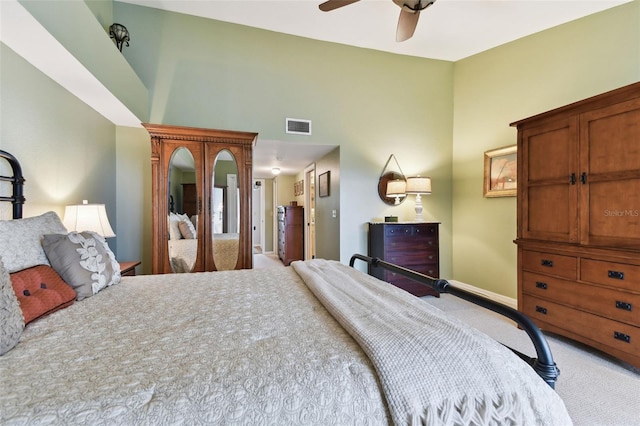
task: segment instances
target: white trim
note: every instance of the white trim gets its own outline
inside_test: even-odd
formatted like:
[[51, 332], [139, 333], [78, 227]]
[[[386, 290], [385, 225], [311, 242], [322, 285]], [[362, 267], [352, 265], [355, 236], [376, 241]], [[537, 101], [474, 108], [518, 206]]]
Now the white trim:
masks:
[[487, 298], [494, 301], [498, 302], [513, 308], [517, 310], [517, 299], [516, 299], [496, 293], [492, 292], [488, 290], [476, 287], [472, 285], [457, 281], [453, 280], [447, 280], [448, 282], [456, 287]]

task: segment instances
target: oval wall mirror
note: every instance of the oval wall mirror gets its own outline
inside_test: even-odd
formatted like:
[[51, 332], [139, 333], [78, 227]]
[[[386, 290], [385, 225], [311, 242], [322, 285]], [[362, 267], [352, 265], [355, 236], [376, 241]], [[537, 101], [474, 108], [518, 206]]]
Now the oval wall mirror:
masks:
[[388, 184], [393, 181], [400, 180], [406, 182], [405, 178], [402, 174], [395, 172], [387, 172], [380, 176], [378, 186], [378, 193], [380, 198], [385, 204], [390, 205], [398, 205], [405, 201], [405, 197], [399, 197], [396, 203], [396, 196], [387, 196], [387, 192]]
[[211, 221], [213, 229], [212, 236], [213, 258], [216, 270], [235, 270], [238, 261], [239, 241], [240, 197], [238, 183], [238, 167], [234, 155], [228, 150], [224, 149], [217, 154], [214, 165], [212, 188], [213, 188], [212, 201], [212, 216]]
[[168, 185], [169, 190], [168, 199], [169, 210], [168, 215], [169, 235], [168, 248], [171, 270], [175, 273], [185, 273], [193, 271], [197, 255], [197, 236], [198, 216], [196, 174], [194, 158], [190, 150], [184, 147], [180, 147], [174, 151], [169, 162]]

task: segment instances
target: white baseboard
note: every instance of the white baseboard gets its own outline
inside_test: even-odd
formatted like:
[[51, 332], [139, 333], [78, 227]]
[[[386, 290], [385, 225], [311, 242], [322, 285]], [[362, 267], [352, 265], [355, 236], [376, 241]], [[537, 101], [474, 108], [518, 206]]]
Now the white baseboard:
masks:
[[485, 289], [479, 288], [469, 284], [454, 280], [446, 280], [451, 284], [459, 288], [481, 296], [485, 297], [489, 299], [503, 304], [510, 307], [517, 309], [517, 299], [516, 299], [496, 293], [490, 291]]

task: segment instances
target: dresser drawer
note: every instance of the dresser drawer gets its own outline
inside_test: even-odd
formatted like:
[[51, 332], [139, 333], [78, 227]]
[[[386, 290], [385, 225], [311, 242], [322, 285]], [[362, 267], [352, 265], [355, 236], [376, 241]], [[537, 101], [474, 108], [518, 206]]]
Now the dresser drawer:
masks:
[[559, 303], [577, 307], [590, 312], [633, 325], [640, 326], [640, 294], [636, 294], [593, 286], [528, 272], [523, 273], [523, 291], [528, 294], [554, 301]]
[[612, 262], [608, 262], [589, 259], [582, 259], [580, 266], [580, 275], [581, 281], [607, 285], [621, 289], [625, 289], [640, 292], [640, 266]]
[[426, 263], [433, 263], [438, 261], [438, 253], [434, 250], [429, 251], [423, 250], [387, 250], [385, 256], [386, 257], [382, 260], [402, 266], [418, 265]]
[[640, 328], [574, 309], [530, 296], [525, 296], [523, 302], [523, 312], [534, 320], [539, 320], [584, 337], [629, 354], [636, 355], [640, 352]]
[[560, 255], [541, 252], [526, 250], [522, 250], [522, 269], [553, 275], [573, 280], [577, 279], [577, 258], [570, 256]]
[[[438, 278], [439, 272], [438, 263], [434, 263], [430, 264], [423, 264], [415, 266], [405, 265], [398, 265], [412, 270], [416, 272], [424, 274], [433, 278]], [[408, 280], [411, 281], [415, 281], [409, 278], [391, 271], [385, 270], [385, 281], [395, 283]]]
[[401, 225], [385, 226], [384, 232], [385, 237], [404, 236], [430, 236], [437, 237], [437, 232], [438, 226], [435, 224], [426, 224], [422, 225], [412, 224], [399, 224]]

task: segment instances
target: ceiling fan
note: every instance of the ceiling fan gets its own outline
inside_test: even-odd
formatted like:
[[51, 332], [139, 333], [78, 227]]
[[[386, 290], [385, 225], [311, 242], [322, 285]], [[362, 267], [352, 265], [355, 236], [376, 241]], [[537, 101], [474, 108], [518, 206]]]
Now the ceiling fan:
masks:
[[[421, 11], [434, 4], [436, 0], [391, 0], [401, 8], [396, 35], [396, 41], [401, 42], [407, 40], [413, 36], [418, 20]], [[327, 0], [319, 5], [319, 10], [327, 12], [356, 2], [360, 0]]]

